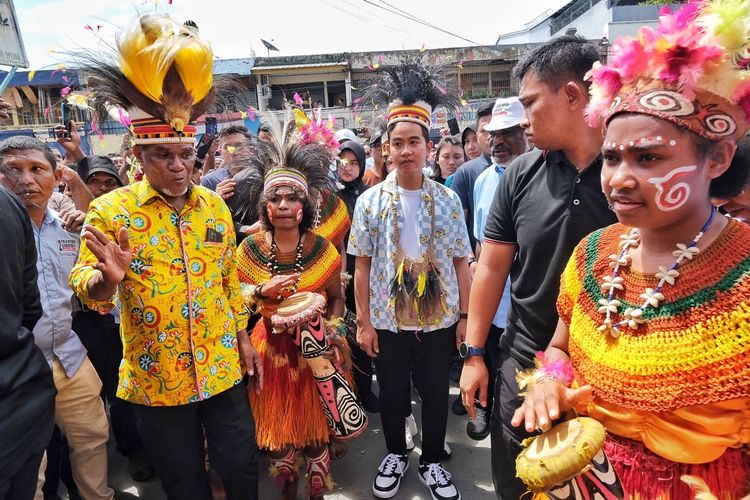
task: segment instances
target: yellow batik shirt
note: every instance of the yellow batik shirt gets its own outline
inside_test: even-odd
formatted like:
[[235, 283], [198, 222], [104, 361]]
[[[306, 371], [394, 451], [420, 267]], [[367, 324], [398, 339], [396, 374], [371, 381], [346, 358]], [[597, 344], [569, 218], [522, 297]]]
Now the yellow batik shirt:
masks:
[[[131, 264], [117, 291], [122, 313], [120, 331], [124, 351], [120, 369], [117, 396], [133, 403], [154, 406], [174, 406], [202, 400], [225, 391], [242, 380], [236, 333], [247, 325], [247, 313], [240, 296], [235, 261], [236, 242], [230, 212], [220, 197], [204, 187], [191, 186], [185, 206], [179, 213], [165, 201], [146, 179], [99, 197], [93, 201], [85, 223], [99, 229], [115, 242], [120, 229], [126, 226], [132, 255]], [[70, 275], [71, 287], [89, 308], [105, 312], [115, 305], [110, 301], [96, 301], [89, 299], [88, 283], [97, 271], [92, 267], [98, 260], [83, 243], [79, 258]]]

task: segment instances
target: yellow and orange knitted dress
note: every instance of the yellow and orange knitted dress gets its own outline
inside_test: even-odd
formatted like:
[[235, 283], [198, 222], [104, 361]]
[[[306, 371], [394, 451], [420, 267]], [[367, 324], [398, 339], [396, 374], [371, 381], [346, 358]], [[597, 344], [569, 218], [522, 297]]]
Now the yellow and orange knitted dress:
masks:
[[[248, 390], [256, 425], [256, 434], [258, 447], [274, 451], [282, 450], [290, 445], [299, 448], [327, 443], [329, 439], [329, 430], [313, 375], [288, 334], [272, 334], [269, 320], [277, 305], [266, 301], [262, 310], [263, 318], [254, 327], [251, 336], [252, 343], [262, 359], [264, 374], [263, 387], [259, 395], [252, 389]], [[341, 261], [336, 248], [322, 237], [307, 231], [302, 246], [302, 271], [297, 288], [298, 291], [310, 291], [324, 294], [330, 283], [340, 280]], [[271, 278], [270, 263], [271, 249], [265, 238], [266, 232], [260, 232], [246, 238], [238, 248], [237, 258], [239, 279], [243, 283], [254, 285], [265, 283]], [[278, 274], [291, 274], [295, 272], [295, 251], [286, 253], [277, 252]]]
[[328, 240], [337, 248], [341, 245], [351, 225], [351, 221], [344, 201], [331, 191], [323, 190], [320, 194], [320, 201], [317, 225], [312, 231]]
[[[558, 307], [560, 317], [570, 327], [569, 352], [577, 384], [593, 386], [594, 398], [582, 411], [602, 422], [616, 443], [612, 455], [629, 448], [626, 442], [636, 442], [644, 456], [631, 461], [633, 466], [618, 471], [631, 498], [690, 498], [689, 489], [679, 479], [681, 472], [702, 477], [720, 498], [732, 498], [747, 491], [750, 468], [750, 459], [738, 449], [750, 443], [750, 227], [731, 219], [720, 236], [707, 248], [680, 267], [677, 282], [662, 289], [666, 299], [657, 307], [644, 309], [645, 322], [635, 331], [624, 326], [618, 339], [597, 331], [605, 316], [598, 311], [600, 299], [607, 298], [601, 286], [605, 277], [612, 275], [609, 256], [619, 252], [620, 235], [629, 234], [630, 229], [618, 224], [593, 232], [578, 245], [562, 276]], [[615, 297], [622, 302], [621, 309], [640, 307], [643, 301], [640, 296], [646, 288], [656, 288], [658, 278], [625, 268], [619, 272], [624, 281], [624, 290], [616, 292]], [[653, 474], [665, 477], [643, 475], [649, 468], [648, 454], [653, 452]], [[612, 463], [618, 468], [617, 456]]]

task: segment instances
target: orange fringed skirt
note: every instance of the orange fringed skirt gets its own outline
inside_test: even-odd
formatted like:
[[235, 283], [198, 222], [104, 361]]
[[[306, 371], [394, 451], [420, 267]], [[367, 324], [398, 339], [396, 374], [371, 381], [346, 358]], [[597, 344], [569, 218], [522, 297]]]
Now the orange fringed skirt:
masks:
[[288, 334], [272, 334], [269, 321], [264, 319], [256, 323], [251, 336], [252, 344], [260, 355], [263, 365], [263, 386], [259, 395], [251, 386], [248, 391], [256, 426], [256, 437], [259, 448], [275, 451], [279, 451], [291, 445], [297, 448], [322, 445], [329, 442], [329, 430], [313, 374]]

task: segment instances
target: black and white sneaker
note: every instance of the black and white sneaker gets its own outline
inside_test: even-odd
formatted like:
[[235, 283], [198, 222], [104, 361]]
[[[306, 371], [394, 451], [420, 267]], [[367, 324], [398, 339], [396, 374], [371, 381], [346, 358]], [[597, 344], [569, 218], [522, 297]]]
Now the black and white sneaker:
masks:
[[418, 474], [420, 479], [429, 489], [433, 500], [460, 500], [461, 496], [457, 489], [451, 481], [451, 474], [444, 469], [440, 463], [427, 463], [419, 465]]
[[391, 498], [396, 495], [399, 489], [401, 480], [403, 476], [408, 469], [409, 464], [407, 456], [390, 453], [383, 459], [378, 469], [378, 473], [373, 483], [372, 489], [374, 497], [381, 498]]

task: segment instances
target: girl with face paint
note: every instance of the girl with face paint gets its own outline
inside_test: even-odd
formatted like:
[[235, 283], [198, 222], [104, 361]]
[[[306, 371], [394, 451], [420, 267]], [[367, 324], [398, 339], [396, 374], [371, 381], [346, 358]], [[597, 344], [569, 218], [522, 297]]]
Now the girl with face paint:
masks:
[[[560, 322], [533, 378], [523, 403], [514, 415], [513, 426], [546, 430], [570, 408], [601, 422], [608, 433], [603, 447], [629, 498], [693, 498], [699, 490], [716, 498], [741, 498], [749, 493], [750, 460], [739, 450], [750, 441], [746, 432], [750, 402], [750, 261], [750, 226], [719, 214], [710, 200], [735, 196], [747, 177], [730, 166], [738, 141], [750, 127], [750, 88], [744, 83], [750, 74], [747, 65], [734, 56], [740, 48], [730, 40], [736, 27], [750, 22], [750, 6], [731, 1], [691, 3], [676, 13], [663, 13], [657, 29], [643, 28], [639, 39], [618, 39], [610, 67], [596, 64], [589, 73], [592, 83], [588, 117], [591, 126], [605, 125], [601, 186], [620, 222], [589, 235], [577, 246], [562, 276], [558, 304]], [[739, 7], [727, 18], [726, 6]]]
[[[270, 320], [283, 300], [297, 292], [309, 291], [324, 295], [327, 300], [326, 315], [329, 319], [341, 317], [344, 311], [344, 300], [340, 279], [342, 260], [333, 244], [312, 231], [316, 221], [316, 200], [322, 190], [332, 188], [327, 182], [327, 167], [331, 162], [331, 151], [318, 143], [304, 144], [289, 142], [281, 144], [260, 142], [255, 152], [257, 165], [250, 166], [247, 171], [262, 173], [262, 192], [256, 201], [262, 230], [247, 237], [238, 247], [237, 264], [239, 277], [248, 301], [262, 317], [252, 330], [251, 339], [263, 362], [264, 382], [260, 393], [248, 391], [256, 423], [256, 436], [259, 447], [268, 451], [274, 476], [284, 498], [296, 498], [299, 476], [305, 477], [308, 498], [321, 499], [332, 484], [330, 475], [329, 428], [313, 374], [290, 335], [285, 333], [273, 334]], [[299, 472], [299, 464], [304, 460], [306, 470]]]

